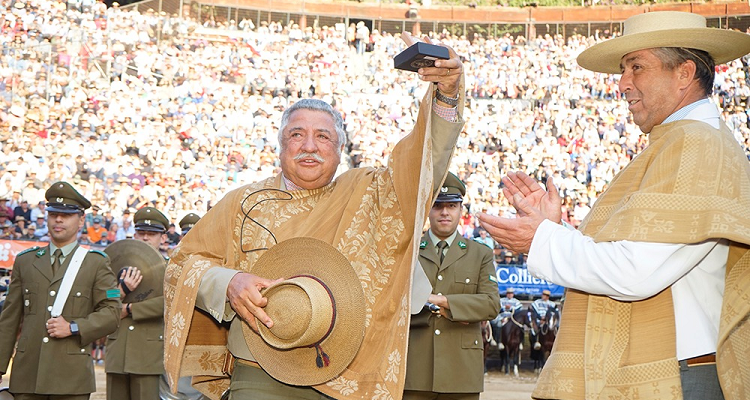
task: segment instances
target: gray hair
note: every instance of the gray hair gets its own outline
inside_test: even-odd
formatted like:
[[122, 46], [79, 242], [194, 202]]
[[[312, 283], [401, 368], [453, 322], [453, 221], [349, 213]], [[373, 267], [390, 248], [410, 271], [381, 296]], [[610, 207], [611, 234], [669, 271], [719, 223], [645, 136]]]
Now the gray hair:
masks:
[[301, 99], [285, 110], [282, 115], [280, 127], [278, 133], [279, 150], [283, 150], [283, 133], [290, 120], [292, 113], [298, 110], [303, 109], [326, 112], [332, 117], [338, 138], [337, 151], [340, 155], [341, 146], [346, 145], [346, 134], [343, 125], [343, 120], [341, 114], [328, 103], [319, 99]]
[[706, 96], [712, 95], [715, 73], [715, 62], [711, 55], [707, 52], [702, 50], [679, 47], [662, 47], [652, 49], [654, 54], [663, 63], [663, 67], [668, 70], [673, 70], [682, 64], [688, 61], [692, 61], [696, 66], [696, 72], [695, 77], [698, 81]]

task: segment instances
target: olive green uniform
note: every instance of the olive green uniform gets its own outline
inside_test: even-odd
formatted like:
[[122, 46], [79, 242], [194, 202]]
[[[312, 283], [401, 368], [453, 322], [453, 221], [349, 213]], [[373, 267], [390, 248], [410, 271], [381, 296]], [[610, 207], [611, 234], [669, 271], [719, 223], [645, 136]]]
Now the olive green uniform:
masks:
[[[80, 334], [61, 338], [48, 337], [45, 324], [51, 317], [52, 306], [76, 247], [68, 254], [57, 272], [53, 274], [49, 246], [41, 248], [32, 248], [18, 255], [14, 263], [12, 278], [3, 311], [0, 315], [0, 371], [5, 375], [15, 344], [16, 348], [9, 390], [19, 398], [26, 394], [57, 395], [87, 395], [96, 391], [94, 368], [90, 353], [90, 343], [114, 331], [118, 325], [121, 306], [115, 278], [105, 254], [97, 251], [89, 251], [85, 257], [74, 281], [61, 315], [68, 322], [76, 321]], [[20, 333], [16, 346], [16, 337], [20, 329]]]
[[450, 306], [448, 319], [432, 313], [425, 307], [419, 314], [412, 316], [409, 340], [405, 389], [409, 391], [419, 391], [437, 393], [464, 393], [470, 396], [459, 396], [454, 398], [477, 398], [483, 389], [484, 370], [483, 357], [483, 343], [480, 328], [481, 321], [494, 319], [499, 311], [499, 294], [495, 276], [492, 250], [485, 245], [457, 236], [447, 249], [442, 266], [434, 244], [426, 233], [420, 242], [419, 261], [433, 287], [432, 293], [446, 295]]
[[106, 348], [105, 370], [107, 374], [107, 399], [158, 399], [158, 384], [160, 375], [164, 373], [163, 356], [163, 335], [164, 325], [163, 321], [164, 299], [162, 295], [140, 302], [131, 304], [132, 315], [122, 319], [119, 328], [107, 337]]
[[[129, 304], [131, 314], [122, 319], [119, 328], [107, 338], [106, 349], [105, 370], [107, 374], [107, 400], [151, 400], [159, 398], [159, 380], [164, 371], [163, 355], [164, 351], [164, 319], [164, 298], [162, 292], [155, 296], [142, 301]], [[136, 231], [142, 230], [160, 233], [164, 233], [169, 225], [169, 219], [153, 207], [144, 207], [134, 214], [134, 223]], [[166, 259], [164, 264], [153, 268], [160, 268], [155, 275], [163, 278], [166, 267]]]

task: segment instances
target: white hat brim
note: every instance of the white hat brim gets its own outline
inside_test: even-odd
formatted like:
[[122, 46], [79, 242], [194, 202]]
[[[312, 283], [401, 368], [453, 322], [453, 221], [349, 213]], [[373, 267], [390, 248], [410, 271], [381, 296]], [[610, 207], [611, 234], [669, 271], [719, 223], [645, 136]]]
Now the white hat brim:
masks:
[[687, 28], [685, 29], [673, 29], [657, 30], [621, 36], [595, 45], [582, 52], [577, 59], [578, 64], [583, 68], [597, 72], [616, 74], [621, 73], [620, 63], [624, 56], [632, 52], [646, 49], [664, 47], [679, 47], [702, 50], [708, 52], [717, 64], [722, 64], [738, 58], [750, 52], [750, 35], [735, 31], [713, 28]]

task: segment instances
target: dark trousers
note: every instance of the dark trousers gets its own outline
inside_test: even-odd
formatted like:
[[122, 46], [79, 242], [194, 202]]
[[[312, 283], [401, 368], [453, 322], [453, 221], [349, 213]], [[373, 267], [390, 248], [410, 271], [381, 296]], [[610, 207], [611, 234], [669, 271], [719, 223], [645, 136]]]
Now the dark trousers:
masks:
[[114, 374], [116, 373], [107, 373], [107, 400], [153, 400], [159, 398], [159, 383], [160, 375]]
[[404, 393], [403, 400], [479, 400], [481, 394], [477, 393], [439, 393], [424, 391], [405, 390]]
[[286, 384], [276, 380], [259, 368], [238, 362], [235, 362], [235, 367], [231, 379], [229, 400], [334, 400], [308, 386], [295, 386]]
[[43, 395], [23, 393], [14, 394], [14, 400], [87, 400], [90, 398], [90, 394], [72, 395]]
[[720, 386], [715, 363], [689, 366], [685, 361], [680, 361], [680, 374], [683, 396], [683, 400], [725, 400]]

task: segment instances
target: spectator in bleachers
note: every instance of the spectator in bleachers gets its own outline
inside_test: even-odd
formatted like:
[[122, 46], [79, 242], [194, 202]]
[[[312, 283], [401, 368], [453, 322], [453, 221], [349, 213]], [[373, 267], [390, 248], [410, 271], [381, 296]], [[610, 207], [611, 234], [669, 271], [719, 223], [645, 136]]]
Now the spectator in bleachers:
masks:
[[[276, 120], [288, 105], [309, 94], [333, 103], [343, 115], [349, 143], [344, 152], [339, 172], [361, 165], [386, 165], [392, 146], [414, 123], [418, 85], [392, 66], [392, 57], [403, 48], [396, 32], [371, 31], [372, 50], [355, 59], [356, 46], [347, 44], [347, 33], [323, 25], [302, 32], [302, 40], [288, 40], [294, 23], [262, 22], [257, 28], [241, 21], [238, 27], [246, 35], [243, 42], [195, 40], [197, 21], [126, 9], [115, 3], [105, 12], [97, 1], [90, 10], [67, 11], [65, 1], [28, 0], [21, 9], [9, 8], [8, 30], [0, 31], [0, 41], [8, 47], [0, 57], [0, 136], [8, 135], [0, 153], [0, 192], [16, 207], [22, 198], [35, 205], [25, 192], [32, 171], [43, 185], [78, 175], [92, 184], [83, 191], [94, 200], [101, 187], [100, 215], [112, 215], [103, 225], [120, 220], [129, 203], [157, 206], [173, 221], [199, 205], [204, 211], [233, 187], [274, 175], [278, 171]], [[560, 175], [568, 221], [577, 224], [621, 167], [641, 151], [647, 141], [630, 117], [624, 103], [611, 101], [620, 97], [616, 77], [585, 71], [574, 63], [575, 56], [591, 44], [608, 39], [612, 35], [601, 31], [591, 37], [548, 35], [526, 38], [505, 33], [502, 37], [478, 36], [471, 40], [442, 31], [429, 34], [451, 45], [465, 57], [466, 87], [471, 97], [467, 107], [467, 121], [451, 166], [468, 184], [466, 203], [473, 206], [458, 231], [473, 237], [477, 212], [509, 216], [514, 212], [499, 192], [504, 171], [520, 169], [539, 179]], [[718, 67], [714, 102], [727, 105], [724, 115], [738, 140], [749, 149], [750, 128], [745, 110], [748, 90], [742, 60]], [[171, 21], [171, 29], [158, 30], [159, 21]], [[134, 176], [139, 179], [140, 197], [131, 184]], [[7, 85], [14, 76], [29, 84]], [[96, 22], [95, 14], [105, 15], [106, 25]], [[85, 43], [88, 54], [77, 53]], [[97, 69], [110, 63], [110, 71]], [[356, 40], [356, 23], [351, 38]]]
[[39, 201], [37, 205], [31, 209], [31, 213], [30, 218], [31, 221], [35, 221], [41, 216], [42, 218], [46, 219], [47, 216], [46, 211], [46, 203], [43, 201]]
[[34, 223], [30, 223], [23, 234], [21, 235], [19, 239], [22, 240], [36, 240], [37, 238], [35, 234], [36, 229], [36, 225]]
[[176, 230], [176, 226], [172, 223], [170, 223], [169, 227], [166, 233], [167, 238], [166, 240], [166, 244], [171, 247], [172, 247], [178, 244], [180, 240], [181, 236]]
[[97, 216], [92, 218], [92, 225], [86, 229], [87, 231], [89, 240], [94, 244], [98, 244], [107, 245], [107, 229], [102, 226], [102, 222], [101, 217]]
[[24, 217], [25, 221], [30, 221], [31, 219], [31, 209], [29, 206], [28, 201], [24, 199], [25, 200], [21, 200], [19, 205], [15, 207], [14, 211], [13, 212], [14, 218], [18, 218], [19, 216]]
[[123, 213], [122, 219], [120, 220], [119, 227], [117, 231], [115, 240], [121, 240], [127, 238], [132, 238], [135, 233], [135, 229], [133, 225], [132, 220], [130, 217], [130, 212], [127, 208]]
[[46, 220], [44, 216], [38, 215], [34, 223], [36, 228], [35, 235], [37, 240], [43, 240], [47, 237], [49, 232]]
[[0, 210], [0, 227], [5, 228], [13, 225], [13, 221], [11, 223], [10, 216], [7, 211], [3, 210]]
[[15, 224], [13, 235], [14, 235], [14, 239], [20, 239], [26, 236], [28, 232], [27, 231], [27, 221], [23, 215], [19, 215], [14, 218]]

